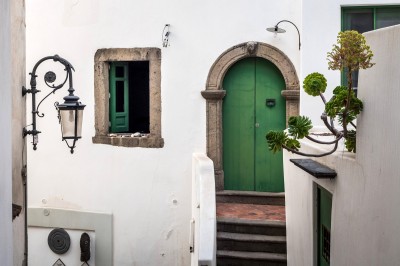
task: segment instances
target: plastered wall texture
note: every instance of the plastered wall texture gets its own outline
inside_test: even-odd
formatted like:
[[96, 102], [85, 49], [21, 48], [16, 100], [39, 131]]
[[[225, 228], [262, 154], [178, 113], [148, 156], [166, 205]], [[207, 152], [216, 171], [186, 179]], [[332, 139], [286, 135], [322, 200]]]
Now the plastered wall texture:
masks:
[[[295, 28], [286, 27], [287, 33], [275, 37], [264, 29], [284, 18], [289, 19], [301, 27], [301, 2], [285, 0], [274, 3], [256, 0], [250, 6], [247, 2], [223, 0], [185, 1], [176, 0], [166, 1], [97, 0], [67, 0], [63, 1], [29, 0], [27, 6], [27, 65], [31, 66], [44, 56], [58, 54], [69, 61], [75, 67], [74, 80], [75, 92], [86, 105], [83, 118], [82, 137], [78, 142], [74, 154], [70, 154], [65, 144], [61, 141], [60, 130], [54, 107], [48, 103], [40, 107], [47, 114], [40, 122], [40, 145], [35, 152], [28, 148], [30, 182], [29, 207], [70, 209], [88, 212], [104, 212], [113, 214], [113, 264], [118, 266], [165, 265], [183, 266], [190, 264], [189, 241], [189, 222], [191, 218], [191, 174], [193, 153], [207, 154], [207, 101], [200, 92], [206, 90], [208, 73], [219, 56], [232, 47], [251, 41], [268, 44], [277, 48], [289, 58], [299, 75], [300, 53], [298, 49], [298, 36]], [[103, 73], [95, 74], [95, 57], [98, 49], [121, 49], [143, 48], [156, 48], [161, 51], [160, 70], [160, 93], [161, 99], [160, 132], [154, 131], [164, 142], [162, 148], [148, 148], [148, 144], [132, 143], [123, 143], [137, 140], [108, 136], [108, 95], [104, 92], [98, 93], [98, 81], [108, 86], [108, 71], [103, 64]], [[162, 32], [166, 23], [170, 24], [169, 47], [162, 47]], [[65, 89], [49, 97], [60, 102], [67, 92]], [[259, 44], [255, 56], [263, 48]], [[129, 58], [145, 58], [138, 54]], [[245, 44], [243, 54], [248, 53]], [[102, 144], [113, 141], [114, 145]], [[161, 146], [160, 142], [150, 145]]]
[[22, 265], [24, 259], [25, 219], [24, 189], [25, 175], [24, 167], [26, 164], [26, 152], [25, 141], [22, 136], [22, 128], [26, 126], [25, 115], [25, 98], [21, 96], [22, 87], [25, 83], [25, 1], [2, 1], [0, 5], [0, 33], [1, 31], [0, 40], [1, 45], [0, 54], [0, 70], [2, 74], [0, 78], [0, 122], [1, 126], [0, 141], [0, 185], [1, 189], [0, 204], [3, 214], [0, 219], [0, 234], [2, 238], [0, 245], [0, 256], [2, 265]]
[[11, 39], [10, 12], [10, 1], [0, 1], [0, 43], [3, 43], [0, 47], [0, 70], [2, 74], [0, 77], [0, 81], [2, 85], [0, 88], [0, 121], [2, 126], [2, 130], [0, 130], [0, 154], [1, 158], [0, 163], [0, 207], [4, 213], [0, 218], [0, 233], [2, 237], [0, 244], [0, 256], [6, 266], [11, 266], [13, 261], [13, 236], [12, 213], [12, 138], [11, 133], [12, 121], [12, 110], [10, 98], [12, 97], [12, 91], [11, 70], [9, 67], [11, 59], [10, 51], [11, 49], [10, 37]]
[[21, 90], [25, 83], [26, 76], [25, 65], [25, 59], [26, 55], [25, 48], [25, 32], [26, 28], [25, 17], [25, 0], [21, 1], [10, 1], [11, 13], [11, 52], [12, 90], [12, 164], [13, 190], [13, 203], [22, 207], [20, 214], [13, 221], [14, 246], [13, 255], [14, 264], [21, 265], [24, 259], [25, 231], [25, 212], [26, 208], [25, 204], [24, 185], [27, 181], [26, 170], [27, 160], [26, 149], [27, 140], [21, 137], [21, 130], [27, 125], [26, 118], [26, 98], [22, 97]]

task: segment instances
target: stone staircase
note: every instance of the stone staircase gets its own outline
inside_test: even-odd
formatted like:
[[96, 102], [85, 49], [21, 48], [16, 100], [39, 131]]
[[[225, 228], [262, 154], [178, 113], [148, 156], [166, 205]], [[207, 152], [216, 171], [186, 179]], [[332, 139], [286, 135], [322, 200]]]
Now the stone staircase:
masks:
[[286, 265], [286, 224], [284, 220], [281, 216], [274, 216], [274, 211], [282, 212], [284, 204], [284, 193], [269, 193], [226, 191], [217, 192], [217, 265], [222, 266], [226, 265], [233, 266], [253, 266], [264, 265], [262, 266]]

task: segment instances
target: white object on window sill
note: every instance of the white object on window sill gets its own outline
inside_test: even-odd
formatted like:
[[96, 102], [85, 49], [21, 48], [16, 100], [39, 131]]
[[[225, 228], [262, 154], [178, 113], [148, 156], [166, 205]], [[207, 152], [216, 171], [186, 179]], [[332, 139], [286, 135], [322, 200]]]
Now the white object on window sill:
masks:
[[112, 133], [108, 134], [108, 137], [120, 137], [125, 138], [129, 137], [134, 138], [138, 138], [142, 137], [143, 138], [147, 138], [148, 136], [149, 135], [145, 133], [135, 132], [137, 133], [129, 134], [118, 134]]

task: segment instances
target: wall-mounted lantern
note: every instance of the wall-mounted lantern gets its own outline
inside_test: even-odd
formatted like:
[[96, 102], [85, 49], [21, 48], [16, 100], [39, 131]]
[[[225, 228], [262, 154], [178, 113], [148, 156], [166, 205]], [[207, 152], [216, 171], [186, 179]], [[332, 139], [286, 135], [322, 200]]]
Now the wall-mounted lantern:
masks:
[[[69, 82], [69, 88], [68, 90], [69, 94], [63, 98], [65, 102], [62, 105], [57, 102], [54, 104], [58, 112], [59, 123], [61, 124], [62, 138], [70, 149], [72, 154], [74, 151], [76, 141], [81, 138], [83, 111], [85, 105], [78, 101], [79, 97], [74, 94], [72, 75], [73, 66], [66, 60], [57, 55], [41, 58], [35, 65], [31, 73], [30, 72], [31, 78], [30, 83], [31, 89], [22, 88], [22, 94], [31, 93], [32, 95], [32, 130], [23, 129], [23, 136], [29, 135], [33, 135], [33, 149], [36, 150], [38, 141], [38, 134], [42, 133], [36, 129], [36, 116], [43, 118], [44, 114], [39, 114], [38, 110], [40, 105], [48, 96], [64, 86], [68, 80]], [[61, 84], [57, 85], [53, 84], [56, 79], [56, 74], [49, 70], [44, 76], [45, 84], [53, 90], [41, 100], [36, 107], [36, 93], [41, 92], [35, 88], [37, 84], [36, 79], [37, 78], [36, 71], [39, 65], [43, 62], [49, 60], [60, 63], [65, 66], [66, 75], [65, 79]]]
[[281, 20], [273, 27], [267, 28], [266, 30], [270, 32], [272, 32], [276, 35], [278, 33], [284, 33], [287, 31], [283, 29], [278, 27], [278, 25], [282, 22], [287, 22], [293, 25], [296, 29], [298, 33], [299, 39], [298, 44], [299, 42], [299, 51], [301, 46], [300, 37], [300, 33], [296, 25], [292, 22], [288, 20]]

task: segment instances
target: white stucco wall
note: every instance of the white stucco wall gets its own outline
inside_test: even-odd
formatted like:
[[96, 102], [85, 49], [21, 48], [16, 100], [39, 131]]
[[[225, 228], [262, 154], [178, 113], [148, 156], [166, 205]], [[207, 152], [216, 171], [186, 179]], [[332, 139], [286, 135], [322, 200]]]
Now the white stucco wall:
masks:
[[[359, 97], [364, 103], [364, 110], [358, 120], [357, 155], [340, 151], [331, 156], [317, 160], [321, 163], [336, 170], [338, 176], [333, 180], [317, 180], [292, 164], [287, 160], [296, 157], [291, 154], [285, 153], [285, 182], [287, 221], [288, 265], [313, 265], [314, 253], [314, 203], [313, 187], [318, 184], [333, 193], [331, 235], [331, 265], [398, 265], [399, 261], [398, 248], [400, 244], [400, 231], [397, 227], [400, 223], [400, 213], [396, 210], [400, 203], [400, 181], [399, 177], [400, 167], [398, 162], [400, 145], [398, 139], [399, 125], [398, 100], [400, 96], [398, 89], [400, 82], [398, 71], [398, 64], [400, 57], [398, 46], [400, 39], [400, 25], [364, 34], [375, 56], [373, 60], [376, 64], [373, 68], [360, 72], [359, 89]], [[317, 151], [315, 145], [303, 144], [306, 151]]]
[[11, 55], [10, 51], [11, 47], [10, 38], [11, 31], [10, 26], [10, 5], [9, 1], [0, 1], [0, 71], [3, 75], [0, 75], [0, 82], [2, 85], [0, 88], [0, 126], [1, 124], [0, 136], [0, 207], [2, 214], [0, 218], [0, 259], [4, 265], [11, 266], [13, 261], [13, 254], [12, 199], [12, 157], [11, 124], [12, 114], [11, 103], [12, 91], [11, 70], [9, 67], [11, 59]]
[[[53, 103], [66, 95], [66, 90], [61, 90], [45, 102], [41, 107], [46, 116], [38, 121], [39, 139], [38, 150], [34, 152], [28, 144], [29, 197], [29, 206], [65, 208], [112, 213], [114, 218], [114, 265], [189, 265], [189, 226], [191, 207], [191, 161], [193, 152], [206, 153], [206, 104], [200, 93], [205, 87], [208, 71], [219, 55], [232, 46], [247, 41], [264, 42], [275, 46], [288, 55], [299, 72], [300, 66], [300, 56], [297, 44], [297, 31], [290, 25], [280, 25], [288, 31], [276, 37], [264, 30], [283, 19], [291, 20], [301, 29], [301, 1], [280, 1], [275, 3], [263, 1], [191, 1], [69, 0], [61, 1], [27, 0], [27, 73], [31, 70], [36, 61], [45, 56], [57, 54], [69, 60], [75, 68], [74, 81], [76, 93], [87, 106], [84, 115], [83, 139], [78, 141], [75, 153], [71, 156], [61, 138]], [[170, 24], [170, 47], [162, 48], [161, 87], [162, 109], [162, 136], [166, 143], [163, 149], [125, 148], [91, 143], [91, 138], [94, 134], [94, 54], [98, 48], [162, 47], [161, 33], [166, 23]], [[42, 69], [42, 74], [49, 69]]]
[[26, 152], [26, 142], [21, 136], [22, 128], [26, 126], [26, 118], [25, 97], [22, 97], [21, 90], [25, 83], [26, 76], [25, 67], [25, 31], [26, 27], [25, 22], [25, 0], [20, 1], [10, 1], [11, 21], [11, 61], [10, 63], [12, 83], [12, 167], [13, 185], [12, 189], [13, 197], [13, 203], [22, 206], [21, 214], [15, 218], [13, 222], [13, 228], [14, 246], [13, 255], [14, 265], [21, 265], [25, 257], [25, 212], [24, 179], [22, 175], [23, 169], [27, 165]]
[[[365, 6], [388, 5], [398, 5], [400, 1], [387, 0], [383, 1], [369, 0], [340, 0], [330, 1], [308, 0], [303, 0], [302, 9], [302, 22], [303, 26], [302, 37], [301, 74], [299, 74], [299, 79], [301, 84], [306, 76], [311, 73], [316, 72], [324, 74], [328, 81], [328, 87], [325, 95], [328, 100], [332, 95], [332, 91], [336, 86], [340, 85], [340, 72], [336, 70], [328, 70], [327, 58], [327, 52], [331, 52], [332, 45], [336, 43], [337, 34], [341, 29], [341, 6]], [[311, 118], [315, 126], [323, 125], [320, 116], [324, 109], [323, 104], [319, 97], [312, 97], [301, 91], [300, 113]]]
[[[0, 209], [3, 211], [0, 219], [0, 260], [2, 265], [21, 265], [24, 258], [24, 240], [25, 234], [24, 225], [25, 225], [23, 185], [21, 174], [22, 167], [26, 164], [26, 152], [22, 135], [22, 129], [25, 124], [25, 102], [21, 94], [21, 89], [25, 82], [25, 5], [24, 1], [0, 1], [0, 74], [0, 123], [1, 127], [0, 134]], [[12, 216], [12, 204], [15, 204], [23, 208], [19, 216], [13, 221]]]

